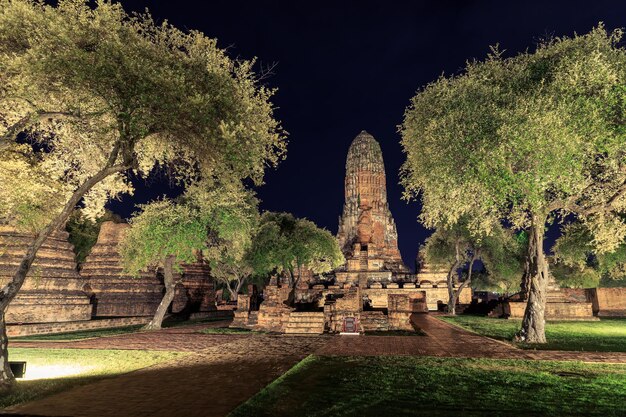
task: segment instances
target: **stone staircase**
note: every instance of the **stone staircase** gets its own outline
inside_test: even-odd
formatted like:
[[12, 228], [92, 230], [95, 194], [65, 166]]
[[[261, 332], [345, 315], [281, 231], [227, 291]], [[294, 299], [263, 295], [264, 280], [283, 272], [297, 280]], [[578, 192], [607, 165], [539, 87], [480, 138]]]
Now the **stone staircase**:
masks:
[[287, 334], [320, 334], [324, 333], [324, 312], [291, 312], [289, 318], [285, 332]]

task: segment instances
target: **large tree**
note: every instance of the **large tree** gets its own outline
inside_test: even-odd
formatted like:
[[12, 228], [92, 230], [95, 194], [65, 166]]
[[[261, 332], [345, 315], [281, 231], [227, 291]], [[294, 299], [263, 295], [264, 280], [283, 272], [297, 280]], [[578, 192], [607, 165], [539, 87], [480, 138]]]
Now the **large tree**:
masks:
[[[33, 239], [13, 277], [0, 291], [0, 358], [4, 364], [0, 374], [0, 390], [9, 387], [13, 380], [8, 364], [4, 312], [21, 287], [38, 250], [49, 235], [63, 225], [79, 202], [84, 202], [87, 211], [95, 215], [109, 197], [131, 190], [125, 174], [131, 171], [150, 172], [156, 165], [167, 168], [174, 178], [185, 181], [212, 176], [248, 177], [260, 184], [265, 166], [277, 164], [285, 149], [284, 135], [273, 115], [272, 90], [260, 85], [251, 61], [233, 60], [211, 39], [196, 31], [183, 32], [166, 23], [158, 25], [147, 14], [128, 16], [119, 4], [100, 1], [92, 8], [82, 0], [61, 0], [56, 7], [32, 0], [0, 0], [0, 161], [14, 157], [13, 171], [0, 170], [0, 220], [19, 223], [12, 208], [34, 206], [45, 218], [34, 216], [35, 232]], [[22, 193], [12, 187], [16, 170], [37, 186]]]
[[168, 199], [164, 199], [141, 206], [141, 210], [130, 221], [131, 227], [125, 234], [120, 245], [120, 250], [125, 270], [134, 275], [138, 275], [149, 269], [154, 270], [158, 267], [162, 268], [165, 288], [165, 292], [152, 320], [143, 328], [148, 329], [160, 329], [166, 313], [174, 298], [176, 285], [181, 281], [182, 264], [197, 261], [199, 252], [205, 247], [208, 233], [206, 217], [194, 206], [180, 202], [175, 202]]
[[339, 247], [337, 239], [329, 232], [316, 226], [313, 222], [305, 219], [299, 219], [288, 213], [265, 212], [261, 217], [259, 228], [255, 236], [251, 253], [251, 263], [257, 271], [268, 273], [273, 272], [286, 274], [289, 278], [291, 290], [288, 302], [293, 304], [295, 292], [304, 270], [308, 269], [315, 273], [322, 273], [330, 271], [344, 263], [345, 259]]
[[465, 214], [478, 211], [470, 227], [488, 234], [495, 221], [505, 221], [513, 227], [528, 230], [529, 284], [528, 301], [518, 338], [531, 343], [545, 343], [545, 308], [549, 274], [544, 249], [545, 228], [559, 215], [571, 213], [588, 226], [594, 237], [594, 244], [606, 251], [612, 250], [621, 242], [626, 231], [626, 225], [617, 214], [626, 208], [626, 128], [626, 53], [619, 45], [622, 31], [608, 33], [601, 25], [586, 35], [553, 39], [540, 43], [535, 50], [506, 58], [495, 48], [485, 61], [469, 62], [464, 72], [456, 76], [441, 78], [419, 91], [407, 109], [401, 129], [403, 147], [407, 157], [401, 174], [407, 197], [422, 195], [423, 209], [420, 218], [426, 225], [453, 224]]

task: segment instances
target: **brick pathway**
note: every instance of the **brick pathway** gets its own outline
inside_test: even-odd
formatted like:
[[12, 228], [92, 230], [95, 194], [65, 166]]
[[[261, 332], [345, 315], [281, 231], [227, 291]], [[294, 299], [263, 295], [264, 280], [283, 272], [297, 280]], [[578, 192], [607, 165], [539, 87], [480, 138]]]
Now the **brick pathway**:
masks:
[[418, 315], [414, 320], [427, 336], [314, 336], [310, 337], [257, 334], [229, 335], [208, 335], [196, 333], [200, 328], [211, 326], [224, 326], [224, 322], [167, 329], [157, 332], [146, 332], [71, 342], [16, 342], [12, 346], [29, 347], [175, 350], [196, 352], [175, 363], [165, 363], [117, 377], [103, 380], [13, 408], [15, 412], [51, 416], [116, 416], [223, 416], [289, 369], [308, 354], [333, 355], [421, 355], [445, 357], [476, 357], [557, 360], [580, 360], [594, 362], [626, 363], [626, 353], [606, 353], [520, 350], [510, 345], [483, 337], [436, 319], [433, 315]]
[[446, 357], [460, 357], [506, 359], [557, 360], [578, 360], [588, 362], [626, 363], [626, 353], [614, 352], [577, 352], [533, 350], [523, 350], [506, 343], [481, 336], [435, 318], [435, 314], [414, 315], [414, 323], [426, 333], [425, 337], [413, 336], [373, 336], [369, 337], [349, 336], [334, 337], [315, 353], [320, 355], [365, 356], [388, 355], [412, 355]]
[[[33, 415], [89, 417], [152, 416], [224, 416], [326, 342], [328, 337], [292, 337], [257, 334], [251, 335], [214, 335], [211, 339], [199, 334], [186, 333], [187, 341], [182, 346], [170, 345], [171, 350], [186, 350], [201, 343], [208, 343], [200, 351], [174, 363], [167, 363], [92, 383], [13, 408], [8, 411]], [[55, 343], [53, 347], [103, 348], [112, 338], [117, 345], [119, 338], [131, 341], [129, 348], [136, 349], [157, 336], [144, 333], [106, 338], [104, 345], [100, 339], [77, 342], [73, 344]], [[159, 333], [158, 338], [179, 340], [181, 332]]]

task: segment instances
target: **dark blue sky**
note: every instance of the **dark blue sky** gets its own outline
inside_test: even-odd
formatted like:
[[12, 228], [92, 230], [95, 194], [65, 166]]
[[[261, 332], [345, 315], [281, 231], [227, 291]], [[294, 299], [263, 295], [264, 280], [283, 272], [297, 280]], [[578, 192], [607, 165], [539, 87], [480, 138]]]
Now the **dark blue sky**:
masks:
[[[218, 39], [220, 47], [229, 47], [231, 55], [248, 59], [256, 56], [263, 66], [277, 64], [266, 83], [279, 89], [274, 101], [278, 108], [277, 115], [289, 133], [288, 157], [278, 168], [267, 173], [265, 185], [257, 190], [264, 210], [285, 211], [307, 218], [335, 233], [343, 202], [343, 181], [347, 149], [353, 138], [364, 128], [381, 143], [387, 174], [388, 200], [398, 228], [400, 249], [406, 263], [412, 267], [419, 246], [430, 233], [417, 222], [420, 206], [417, 202], [407, 203], [401, 199], [402, 190], [398, 183], [398, 171], [404, 159], [397, 130], [410, 99], [420, 87], [434, 80], [443, 73], [450, 74], [460, 71], [468, 59], [485, 58], [490, 46], [498, 42], [508, 55], [530, 48], [541, 38], [587, 32], [601, 20], [610, 29], [626, 26], [626, 1], [416, 1], [336, 2], [325, 5], [321, 2], [275, 1], [121, 0], [127, 11], [142, 11], [146, 6], [157, 21], [166, 19], [179, 28], [196, 29]], [[141, 184], [136, 196], [110, 205], [115, 210], [126, 217], [132, 212], [134, 203], [142, 203], [164, 193], [163, 185], [157, 181], [147, 185]]]

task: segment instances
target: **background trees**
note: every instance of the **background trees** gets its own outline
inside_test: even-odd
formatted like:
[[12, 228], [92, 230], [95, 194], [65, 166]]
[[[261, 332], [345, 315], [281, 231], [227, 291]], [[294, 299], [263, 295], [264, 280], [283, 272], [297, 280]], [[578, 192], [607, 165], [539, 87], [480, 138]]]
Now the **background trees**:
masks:
[[198, 253], [206, 246], [207, 226], [206, 216], [195, 207], [181, 202], [176, 203], [169, 199], [165, 199], [141, 206], [142, 211], [136, 214], [130, 221], [131, 227], [125, 234], [120, 246], [120, 250], [126, 271], [136, 275], [149, 268], [155, 270], [158, 266], [163, 269], [164, 282], [166, 291], [152, 319], [144, 328], [148, 329], [160, 329], [163, 319], [175, 295], [175, 288], [180, 279], [180, 275], [174, 272], [182, 272], [181, 264], [196, 262]]
[[[33, 224], [36, 235], [13, 278], [0, 292], [0, 313], [4, 312], [21, 287], [39, 248], [51, 233], [63, 225], [79, 202], [84, 201], [86, 211], [96, 215], [109, 197], [132, 190], [124, 175], [130, 170], [148, 173], [154, 166], [167, 167], [173, 178], [188, 183], [198, 178], [250, 178], [257, 183], [261, 182], [265, 166], [275, 165], [285, 152], [284, 134], [273, 116], [272, 90], [260, 85], [251, 61], [233, 60], [210, 39], [198, 32], [183, 32], [167, 24], [156, 25], [148, 15], [128, 16], [118, 4], [99, 2], [93, 9], [81, 0], [61, 0], [56, 7], [29, 0], [0, 0], [0, 161], [15, 156], [11, 168], [24, 173], [26, 191], [14, 199], [11, 170], [0, 169], [0, 219], [14, 223], [24, 222]], [[0, 388], [8, 387], [13, 382], [7, 360], [3, 314], [0, 318], [0, 354], [4, 363], [0, 381]], [[13, 207], [35, 207], [44, 218], [25, 221], [16, 218]], [[30, 144], [30, 149], [19, 147], [20, 143]], [[35, 213], [27, 208], [27, 217]]]
[[[468, 228], [465, 219], [449, 228], [438, 228], [427, 240], [421, 251], [426, 262], [445, 266], [448, 270], [447, 278], [448, 296], [448, 314], [456, 314], [456, 305], [463, 288], [475, 286], [474, 280], [478, 271], [480, 285], [494, 288], [509, 286], [511, 280], [518, 280], [518, 286], [522, 270], [519, 255], [519, 245], [511, 233], [498, 225], [494, 226], [491, 235], [481, 236], [474, 235]], [[460, 282], [458, 288], [454, 289], [454, 284], [460, 274], [463, 278]], [[466, 267], [466, 274], [462, 273]]]
[[403, 150], [408, 157], [401, 172], [407, 198], [421, 195], [424, 209], [419, 218], [428, 226], [453, 225], [465, 214], [478, 211], [469, 224], [470, 229], [489, 234], [493, 225], [502, 219], [515, 228], [528, 230], [529, 239], [528, 250], [530, 279], [528, 303], [519, 337], [526, 342], [545, 342], [544, 315], [549, 274], [544, 249], [545, 226], [555, 220], [555, 216], [571, 213], [588, 226], [594, 237], [593, 244], [606, 253], [615, 250], [623, 240], [626, 225], [616, 213], [622, 213], [626, 205], [626, 170], [624, 125], [626, 104], [626, 56], [618, 44], [622, 31], [607, 33], [601, 26], [586, 35], [555, 39], [539, 44], [535, 51], [506, 58], [495, 48], [484, 62], [469, 62], [463, 74], [447, 78], [443, 77], [418, 92], [407, 109], [401, 130]]
[[345, 259], [340, 249], [336, 238], [327, 230], [318, 228], [313, 222], [305, 219], [299, 219], [288, 213], [281, 213], [265, 212], [261, 217], [258, 231], [255, 237], [251, 253], [251, 263], [257, 271], [267, 273], [284, 273], [289, 277], [291, 289], [289, 303], [293, 302], [294, 294], [304, 269], [308, 269], [315, 273], [321, 273], [328, 272], [344, 263]]

